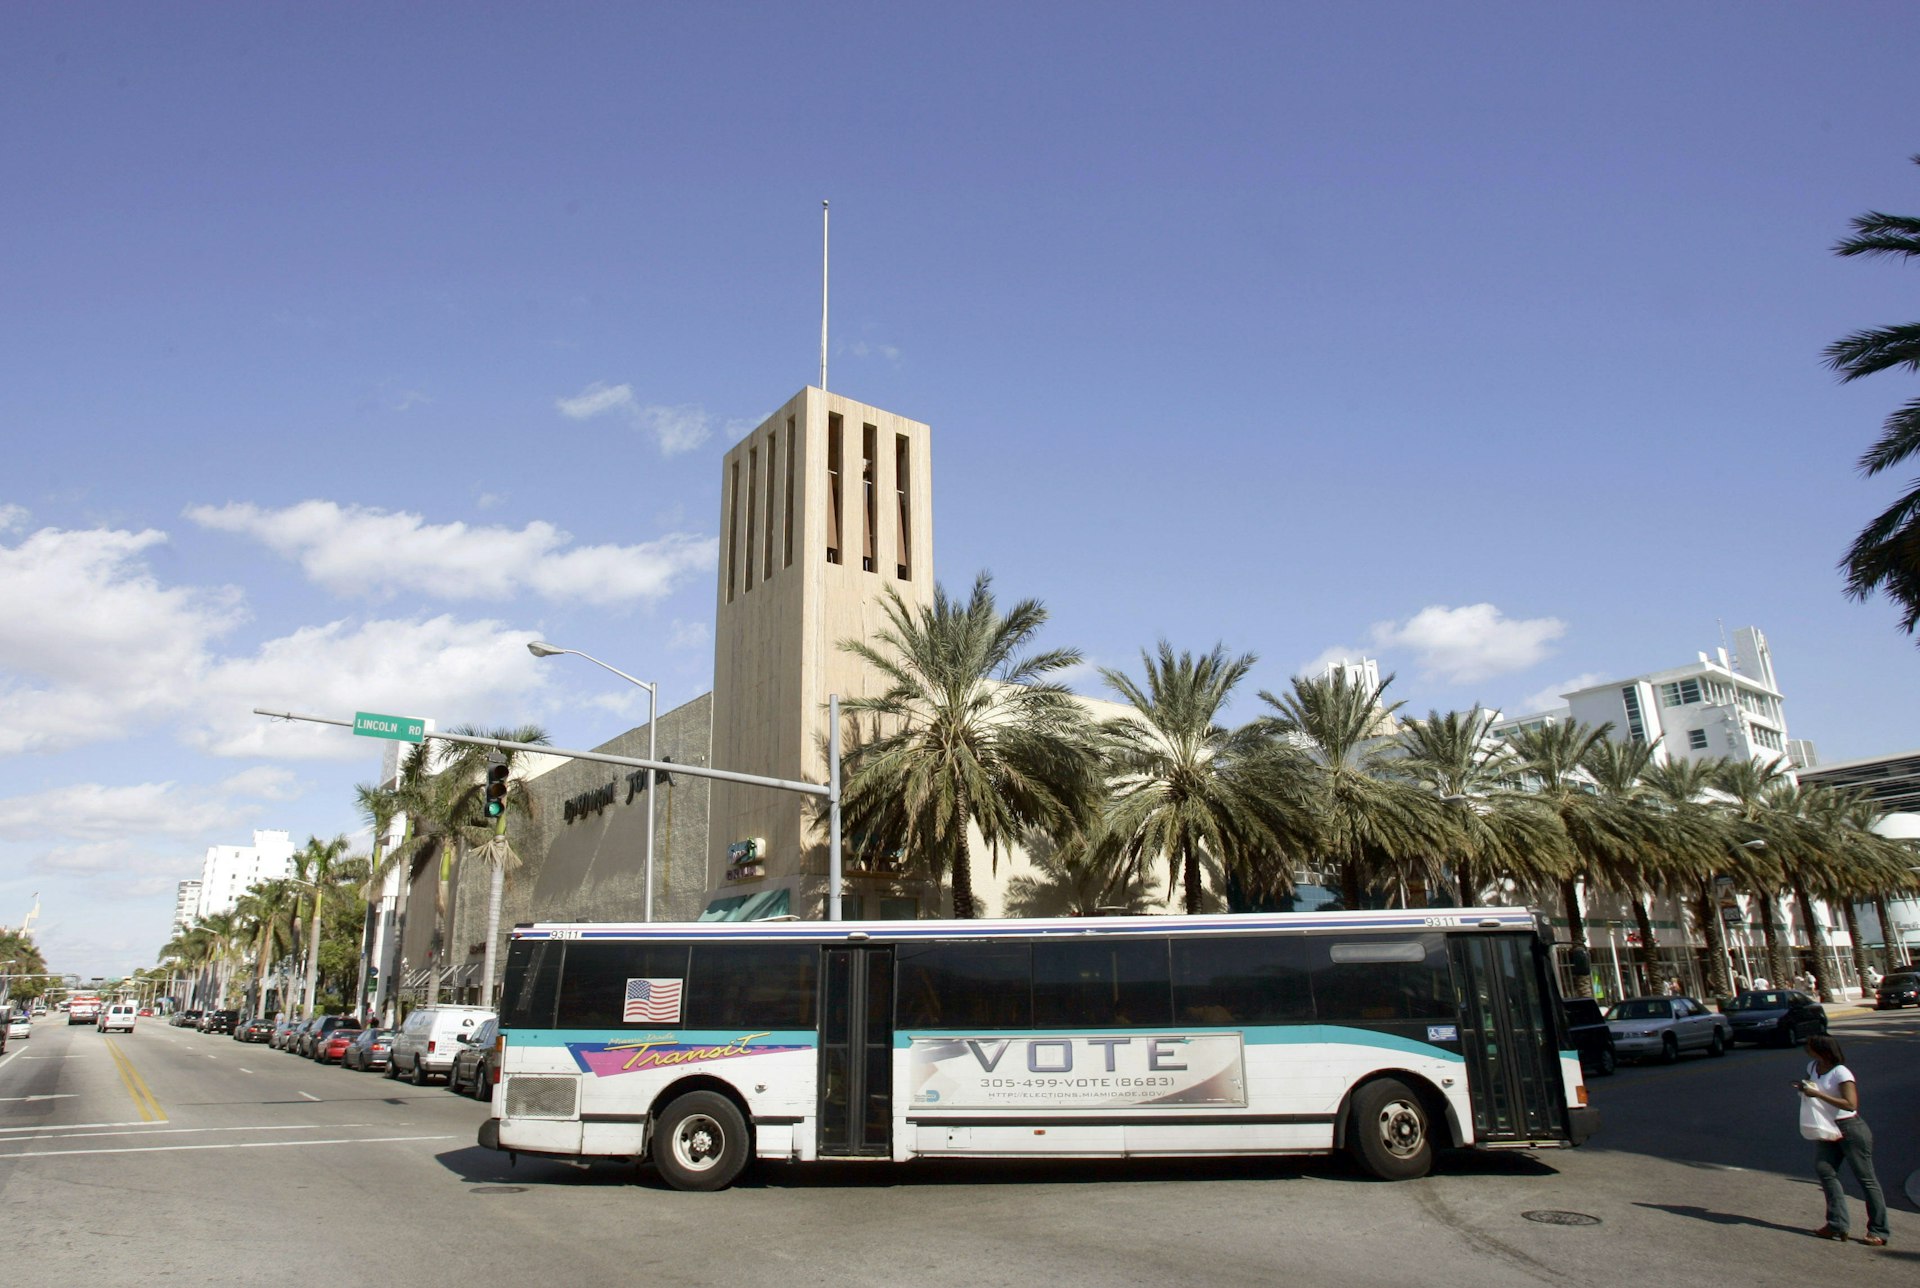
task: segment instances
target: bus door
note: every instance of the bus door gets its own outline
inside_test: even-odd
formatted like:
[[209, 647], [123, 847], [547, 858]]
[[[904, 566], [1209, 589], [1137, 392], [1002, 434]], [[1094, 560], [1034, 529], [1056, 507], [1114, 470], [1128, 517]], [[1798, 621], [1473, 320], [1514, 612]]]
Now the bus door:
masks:
[[824, 948], [819, 1052], [818, 1156], [890, 1158], [891, 1154], [894, 953], [891, 947], [862, 945]]
[[1553, 1023], [1549, 1013], [1553, 998], [1546, 990], [1532, 940], [1518, 935], [1461, 935], [1450, 940], [1461, 1005], [1461, 1045], [1466, 1064], [1475, 1135], [1480, 1144], [1564, 1139], [1568, 1136]]

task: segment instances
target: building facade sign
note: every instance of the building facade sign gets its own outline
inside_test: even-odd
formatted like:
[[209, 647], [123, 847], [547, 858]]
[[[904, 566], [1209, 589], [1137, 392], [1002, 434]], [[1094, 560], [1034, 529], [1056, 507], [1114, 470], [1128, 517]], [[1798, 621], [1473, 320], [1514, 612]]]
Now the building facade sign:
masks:
[[[647, 792], [647, 770], [637, 769], [625, 775], [625, 790], [623, 798], [620, 791], [621, 780], [617, 778], [600, 787], [576, 794], [563, 802], [564, 822], [568, 824], [599, 813], [616, 803], [629, 804]], [[671, 785], [671, 774], [665, 771], [655, 771], [654, 778], [660, 785]]]

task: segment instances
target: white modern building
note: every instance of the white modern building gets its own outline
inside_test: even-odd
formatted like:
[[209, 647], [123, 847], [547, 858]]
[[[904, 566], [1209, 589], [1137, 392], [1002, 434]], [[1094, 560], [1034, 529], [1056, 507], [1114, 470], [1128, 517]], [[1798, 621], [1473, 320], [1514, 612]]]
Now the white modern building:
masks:
[[[1564, 695], [1570, 719], [1589, 725], [1611, 723], [1615, 739], [1656, 744], [1656, 760], [1727, 757], [1762, 760], [1788, 756], [1789, 744], [1781, 694], [1765, 637], [1757, 627], [1746, 627], [1734, 632], [1731, 657], [1725, 647], [1699, 654], [1693, 663], [1590, 686]], [[1551, 717], [1552, 712], [1517, 718], [1512, 725]]]
[[265, 880], [287, 878], [293, 875], [292, 858], [295, 848], [287, 831], [255, 830], [251, 846], [217, 845], [208, 848], [199, 885], [197, 917], [203, 919], [209, 916], [231, 912], [250, 887]]
[[172, 932], [177, 935], [192, 927], [199, 917], [200, 895], [202, 884], [198, 879], [178, 882], [175, 911], [172, 923]]

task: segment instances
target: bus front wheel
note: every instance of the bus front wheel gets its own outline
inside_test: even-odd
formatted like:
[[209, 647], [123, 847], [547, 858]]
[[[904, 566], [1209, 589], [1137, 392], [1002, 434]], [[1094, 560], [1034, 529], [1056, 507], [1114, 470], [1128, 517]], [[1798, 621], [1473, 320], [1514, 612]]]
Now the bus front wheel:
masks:
[[674, 1188], [685, 1191], [714, 1191], [728, 1187], [744, 1168], [748, 1155], [748, 1127], [736, 1104], [716, 1092], [701, 1091], [684, 1094], [670, 1103], [660, 1116], [653, 1136], [652, 1158], [661, 1176]]
[[1431, 1128], [1427, 1109], [1418, 1096], [1396, 1079], [1383, 1079], [1363, 1086], [1354, 1096], [1347, 1138], [1348, 1148], [1361, 1168], [1381, 1180], [1413, 1180], [1428, 1174], [1432, 1164]]

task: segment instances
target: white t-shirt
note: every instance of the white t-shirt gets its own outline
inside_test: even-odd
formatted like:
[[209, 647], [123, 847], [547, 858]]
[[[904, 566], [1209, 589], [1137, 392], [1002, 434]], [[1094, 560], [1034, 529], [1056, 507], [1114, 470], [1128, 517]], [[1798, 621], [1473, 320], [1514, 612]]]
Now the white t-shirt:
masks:
[[[1856, 1081], [1846, 1065], [1836, 1065], [1824, 1075], [1817, 1074], [1817, 1065], [1809, 1061], [1808, 1075], [1818, 1090], [1827, 1095], [1838, 1097], [1842, 1084]], [[1815, 1102], [1819, 1107], [1829, 1110], [1836, 1121], [1857, 1116], [1857, 1111], [1843, 1109], [1825, 1102]]]

